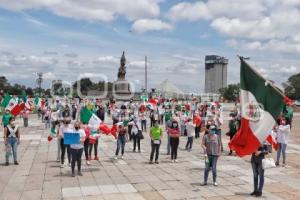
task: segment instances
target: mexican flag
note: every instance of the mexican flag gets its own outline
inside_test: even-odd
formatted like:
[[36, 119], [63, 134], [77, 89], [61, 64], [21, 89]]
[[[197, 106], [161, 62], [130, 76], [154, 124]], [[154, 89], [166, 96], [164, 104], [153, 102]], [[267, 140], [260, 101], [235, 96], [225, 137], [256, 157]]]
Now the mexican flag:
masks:
[[35, 104], [37, 108], [43, 108], [45, 106], [45, 102], [44, 99], [43, 99], [39, 97], [35, 97], [34, 101], [34, 105]]
[[10, 111], [12, 115], [17, 116], [24, 108], [23, 106], [19, 105], [18, 99], [10, 96], [8, 96], [10, 95], [6, 96], [2, 105], [5, 106], [5, 110], [9, 110]]
[[234, 150], [238, 156], [242, 156], [249, 155], [256, 151], [261, 144], [265, 141], [271, 132], [272, 128], [276, 124], [276, 120], [279, 114], [282, 110], [284, 103], [284, 95], [268, 81], [267, 81], [262, 77], [241, 58], [240, 80], [241, 88], [240, 92], [241, 110], [241, 128], [230, 142], [229, 145], [230, 149]]
[[84, 108], [83, 108], [80, 114], [80, 118], [83, 123], [87, 123], [90, 127], [93, 127], [97, 129], [101, 126], [99, 125], [103, 122], [96, 116], [98, 115], [96, 115], [86, 107]]

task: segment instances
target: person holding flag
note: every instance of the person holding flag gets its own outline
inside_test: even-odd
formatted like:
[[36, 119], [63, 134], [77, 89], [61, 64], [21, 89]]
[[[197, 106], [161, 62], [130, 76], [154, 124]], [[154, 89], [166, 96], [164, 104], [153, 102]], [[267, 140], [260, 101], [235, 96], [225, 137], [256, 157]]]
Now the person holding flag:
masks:
[[10, 114], [10, 110], [6, 108], [5, 111], [5, 112], [2, 117], [2, 124], [4, 127], [5, 128], [9, 123], [9, 119], [13, 116]]
[[71, 158], [70, 145], [68, 144], [64, 144], [64, 133], [69, 132], [71, 132], [72, 129], [70, 125], [71, 119], [67, 118], [65, 118], [64, 117], [63, 122], [62, 126], [59, 128], [58, 135], [59, 139], [60, 138], [61, 159], [60, 157], [61, 164], [61, 168], [63, 168], [65, 167], [64, 163], [65, 157], [65, 152], [67, 148], [67, 155], [69, 167], [71, 164]]

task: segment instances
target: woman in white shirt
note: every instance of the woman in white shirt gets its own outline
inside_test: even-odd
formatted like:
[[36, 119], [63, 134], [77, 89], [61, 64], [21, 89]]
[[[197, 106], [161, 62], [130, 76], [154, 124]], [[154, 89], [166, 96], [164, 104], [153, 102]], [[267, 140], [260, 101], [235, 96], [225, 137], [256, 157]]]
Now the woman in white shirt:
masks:
[[283, 162], [283, 167], [285, 166], [286, 156], [286, 149], [288, 142], [288, 138], [290, 131], [290, 124], [287, 124], [287, 120], [286, 119], [282, 119], [281, 123], [278, 127], [276, 131], [277, 133], [276, 137], [278, 145], [277, 156], [276, 166], [279, 166], [279, 163], [281, 154], [282, 152]]
[[81, 128], [81, 124], [78, 120], [76, 123], [75, 121], [74, 128], [75, 129], [74, 132], [75, 134], [79, 133], [80, 139], [79, 143], [77, 144], [72, 144], [70, 145], [71, 151], [71, 155], [72, 159], [71, 164], [72, 173], [72, 177], [75, 177], [75, 165], [77, 161], [78, 173], [79, 174], [77, 175], [82, 176], [81, 169], [81, 159], [83, 151], [84, 143], [86, 136], [85, 131]]

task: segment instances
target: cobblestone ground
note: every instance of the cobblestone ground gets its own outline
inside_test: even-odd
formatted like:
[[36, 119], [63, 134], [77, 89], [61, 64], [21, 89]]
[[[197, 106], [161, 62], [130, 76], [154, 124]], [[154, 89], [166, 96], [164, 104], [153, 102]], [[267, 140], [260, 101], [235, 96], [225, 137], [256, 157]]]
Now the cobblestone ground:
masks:
[[[201, 188], [200, 183], [203, 179], [204, 162], [202, 150], [198, 140], [194, 142], [194, 146], [192, 152], [186, 152], [184, 148], [186, 141], [185, 137], [180, 138], [179, 157], [179, 163], [171, 163], [169, 158], [166, 154], [166, 136], [163, 140], [159, 165], [149, 165], [150, 144], [148, 135], [142, 142], [142, 153], [132, 153], [132, 143], [127, 143], [124, 160], [114, 161], [112, 158], [114, 154], [116, 143], [112, 137], [104, 136], [100, 139], [99, 149], [100, 161], [93, 161], [89, 167], [83, 161], [83, 176], [72, 178], [69, 166], [61, 169], [56, 161], [57, 147], [56, 139], [47, 143], [48, 130], [44, 129], [44, 125], [35, 116], [31, 116], [29, 129], [21, 127], [22, 135], [21, 143], [18, 150], [20, 165], [3, 166], [4, 160], [4, 147], [1, 129], [0, 188], [0, 200], [24, 200], [47, 199], [51, 200], [66, 199], [81, 199], [86, 200], [93, 199], [102, 200], [125, 199], [134, 200], [151, 199], [155, 200], [166, 199], [252, 199], [249, 195], [252, 190], [252, 172], [248, 157], [242, 159], [234, 156], [227, 156], [228, 150], [227, 145], [228, 139], [223, 135], [226, 150], [218, 163], [218, 187], [210, 185]], [[300, 115], [296, 114], [287, 152], [287, 166], [274, 168], [266, 171], [266, 181], [262, 199], [300, 199], [300, 135]], [[17, 119], [21, 125], [21, 119]]]

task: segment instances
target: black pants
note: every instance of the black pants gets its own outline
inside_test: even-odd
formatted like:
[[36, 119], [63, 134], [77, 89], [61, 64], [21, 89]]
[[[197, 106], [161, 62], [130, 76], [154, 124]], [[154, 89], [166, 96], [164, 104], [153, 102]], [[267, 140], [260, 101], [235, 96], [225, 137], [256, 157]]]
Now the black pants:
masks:
[[134, 125], [128, 125], [128, 130], [129, 138], [130, 142], [133, 138], [134, 136], [132, 133], [132, 126]]
[[155, 161], [158, 161], [159, 154], [160, 144], [154, 144], [153, 140], [152, 142], [151, 140], [151, 149], [150, 160], [152, 163], [154, 155], [155, 152]]
[[198, 127], [195, 127], [195, 138], [199, 138], [200, 136], [200, 130], [201, 130], [200, 126], [196, 126]]
[[98, 139], [97, 137], [96, 142], [95, 144], [89, 144], [89, 157], [91, 157], [93, 146], [94, 148], [94, 153], [95, 157], [97, 157], [98, 143]]
[[163, 125], [164, 115], [160, 115], [159, 118], [159, 124], [162, 125]]
[[66, 148], [67, 149], [67, 153], [68, 163], [72, 162], [71, 161], [71, 158], [70, 145], [66, 145], [64, 144], [64, 140], [62, 137], [61, 142], [61, 164], [64, 164], [65, 152]]
[[[234, 136], [235, 135], [230, 134], [230, 142]], [[230, 153], [232, 153], [233, 152], [230, 148]]]
[[151, 118], [150, 121], [150, 127], [153, 127], [154, 125], [154, 118]]
[[137, 150], [136, 149], [136, 146], [138, 146], [138, 151], [140, 151], [140, 139], [134, 132], [133, 134], [133, 151]]
[[89, 156], [89, 150], [88, 152], [89, 148], [89, 139], [86, 139], [84, 142], [84, 147], [85, 159], [88, 160]]
[[71, 164], [72, 173], [74, 173], [75, 167], [76, 162], [77, 162], [78, 172], [82, 171], [81, 170], [81, 159], [83, 151], [82, 147], [81, 149], [73, 149], [71, 148], [72, 161]]
[[179, 144], [179, 138], [172, 138], [171, 136], [170, 140], [171, 150], [171, 158], [172, 160], [177, 159], [177, 152]]

